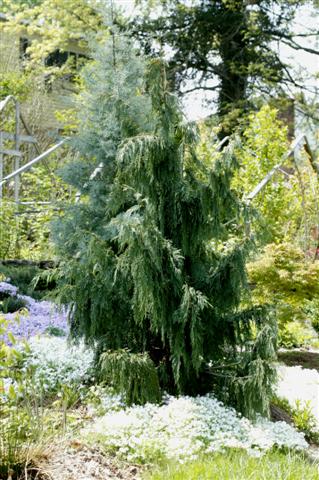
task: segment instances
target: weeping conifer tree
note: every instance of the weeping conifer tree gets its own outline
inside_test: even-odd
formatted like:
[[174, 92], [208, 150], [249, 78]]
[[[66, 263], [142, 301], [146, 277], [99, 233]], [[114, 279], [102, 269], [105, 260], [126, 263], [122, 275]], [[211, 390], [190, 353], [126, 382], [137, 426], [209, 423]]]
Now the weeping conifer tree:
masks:
[[[209, 170], [196, 155], [197, 131], [184, 118], [176, 97], [169, 92], [163, 62], [157, 61], [147, 64], [137, 54], [127, 38], [114, 36], [106, 44], [95, 48], [95, 59], [84, 75], [85, 93], [80, 96], [81, 110], [79, 134], [73, 146], [81, 153], [81, 161], [68, 167], [65, 177], [82, 192], [81, 200], [56, 224], [55, 237], [61, 263], [59, 273], [60, 297], [72, 306], [70, 317], [73, 338], [83, 337], [98, 350], [109, 374], [116, 359], [143, 358], [154, 379], [154, 368], [161, 388], [173, 393], [195, 394], [213, 391], [251, 417], [257, 412], [266, 413], [274, 374], [272, 363], [275, 353], [276, 330], [271, 317], [261, 308], [240, 309], [243, 296], [247, 294], [245, 261], [250, 244], [239, 236], [237, 241], [234, 228], [240, 228], [242, 207], [231, 188], [232, 173], [237, 163], [230, 145]], [[107, 352], [112, 356], [112, 364], [107, 364]]]

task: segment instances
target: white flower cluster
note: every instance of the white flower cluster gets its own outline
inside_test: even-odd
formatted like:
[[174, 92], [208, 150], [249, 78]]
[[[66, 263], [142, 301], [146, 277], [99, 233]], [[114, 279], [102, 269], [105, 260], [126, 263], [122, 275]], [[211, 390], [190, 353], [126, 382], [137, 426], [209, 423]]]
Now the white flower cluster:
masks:
[[226, 407], [213, 396], [193, 397], [169, 397], [167, 403], [161, 406], [150, 404], [143, 406], [134, 406], [125, 410], [110, 412], [97, 420], [83, 433], [94, 439], [95, 435], [108, 449], [112, 450], [129, 461], [146, 462], [151, 461], [155, 457], [164, 457], [182, 462], [196, 458], [201, 454], [233, 447], [242, 448], [253, 454], [258, 455], [274, 446], [301, 449], [308, 448], [303, 435], [284, 422], [273, 423], [265, 419], [259, 418], [256, 424], [252, 424], [247, 418], [241, 417], [232, 409]]
[[44, 391], [54, 390], [61, 384], [73, 385], [82, 383], [89, 379], [93, 360], [93, 352], [82, 344], [69, 346], [65, 338], [42, 336], [31, 338], [29, 342], [30, 352], [27, 357], [24, 367], [25, 370], [33, 366], [34, 370], [34, 376], [36, 384], [43, 385]]

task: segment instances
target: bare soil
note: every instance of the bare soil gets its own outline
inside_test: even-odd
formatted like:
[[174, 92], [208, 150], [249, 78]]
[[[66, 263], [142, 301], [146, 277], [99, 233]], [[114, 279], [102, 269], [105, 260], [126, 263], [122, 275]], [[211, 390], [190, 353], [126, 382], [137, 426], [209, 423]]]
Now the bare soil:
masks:
[[53, 446], [47, 457], [42, 463], [40, 467], [43, 474], [43, 478], [53, 480], [141, 480], [141, 467], [139, 466], [121, 464], [115, 459], [109, 456], [102, 455], [98, 450], [87, 446], [79, 442], [72, 441]]

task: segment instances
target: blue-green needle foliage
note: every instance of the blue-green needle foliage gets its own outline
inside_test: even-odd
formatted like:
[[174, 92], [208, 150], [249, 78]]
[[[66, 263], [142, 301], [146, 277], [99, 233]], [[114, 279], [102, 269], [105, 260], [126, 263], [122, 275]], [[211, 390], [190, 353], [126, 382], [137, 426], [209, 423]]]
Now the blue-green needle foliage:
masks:
[[[276, 332], [265, 312], [259, 309], [241, 311], [239, 307], [246, 288], [245, 259], [249, 246], [234, 236], [234, 225], [240, 225], [242, 208], [229, 186], [236, 163], [231, 145], [210, 170], [195, 155], [197, 130], [185, 121], [176, 98], [169, 91], [163, 63], [159, 61], [147, 63], [138, 55], [129, 39], [114, 35], [106, 44], [95, 47], [94, 60], [84, 74], [85, 93], [80, 96], [80, 128], [75, 146], [81, 154], [81, 161], [68, 167], [66, 178], [82, 192], [81, 201], [61, 219], [57, 226], [56, 241], [62, 261], [58, 274], [61, 298], [71, 304], [71, 328], [74, 337], [83, 336], [88, 341], [98, 345], [98, 352], [124, 350], [136, 354], [147, 354], [156, 367], [161, 387], [169, 392], [195, 394], [213, 390], [247, 414], [252, 415], [258, 411], [266, 414], [274, 371], [273, 366]], [[90, 180], [90, 175], [100, 163], [100, 168]]]

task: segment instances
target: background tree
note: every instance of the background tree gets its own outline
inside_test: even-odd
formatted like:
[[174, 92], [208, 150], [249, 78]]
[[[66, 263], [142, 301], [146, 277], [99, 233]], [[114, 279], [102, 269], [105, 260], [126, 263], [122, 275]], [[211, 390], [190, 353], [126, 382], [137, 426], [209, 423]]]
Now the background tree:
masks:
[[308, 90], [301, 80], [296, 79], [295, 75], [273, 47], [273, 42], [280, 42], [295, 50], [300, 50], [317, 55], [318, 51], [314, 48], [300, 45], [300, 37], [313, 36], [314, 32], [305, 30], [300, 34], [294, 35], [292, 24], [298, 8], [303, 2], [292, 0], [263, 1], [229, 0], [221, 0], [215, 1], [205, 0], [186, 2], [182, 0], [152, 2], [141, 0], [142, 13], [147, 6], [162, 5], [157, 16], [150, 10], [139, 18], [134, 19], [135, 35], [142, 41], [146, 50], [156, 55], [159, 50], [170, 47], [169, 69], [171, 82], [176, 91], [188, 92], [198, 90], [217, 92], [217, 112], [223, 123], [219, 134], [221, 138], [233, 131], [243, 113], [250, 110], [252, 93], [278, 95], [287, 95], [290, 87]]
[[[49, 69], [46, 61], [49, 55], [58, 50], [63, 52], [68, 49], [71, 43], [75, 41], [78, 48], [86, 49], [88, 37], [101, 29], [103, 24], [98, 13], [99, 4], [98, 0], [89, 2], [85, 0], [47, 0], [24, 2], [17, 2], [14, 0], [2, 0], [2, 10], [6, 18], [6, 22], [1, 22], [0, 26], [4, 31], [26, 37], [32, 40], [26, 51], [26, 55], [25, 67], [33, 69], [36, 67], [51, 71], [51, 73], [59, 73], [59, 68]], [[61, 69], [61, 73], [65, 74], [67, 65], [63, 65]]]

